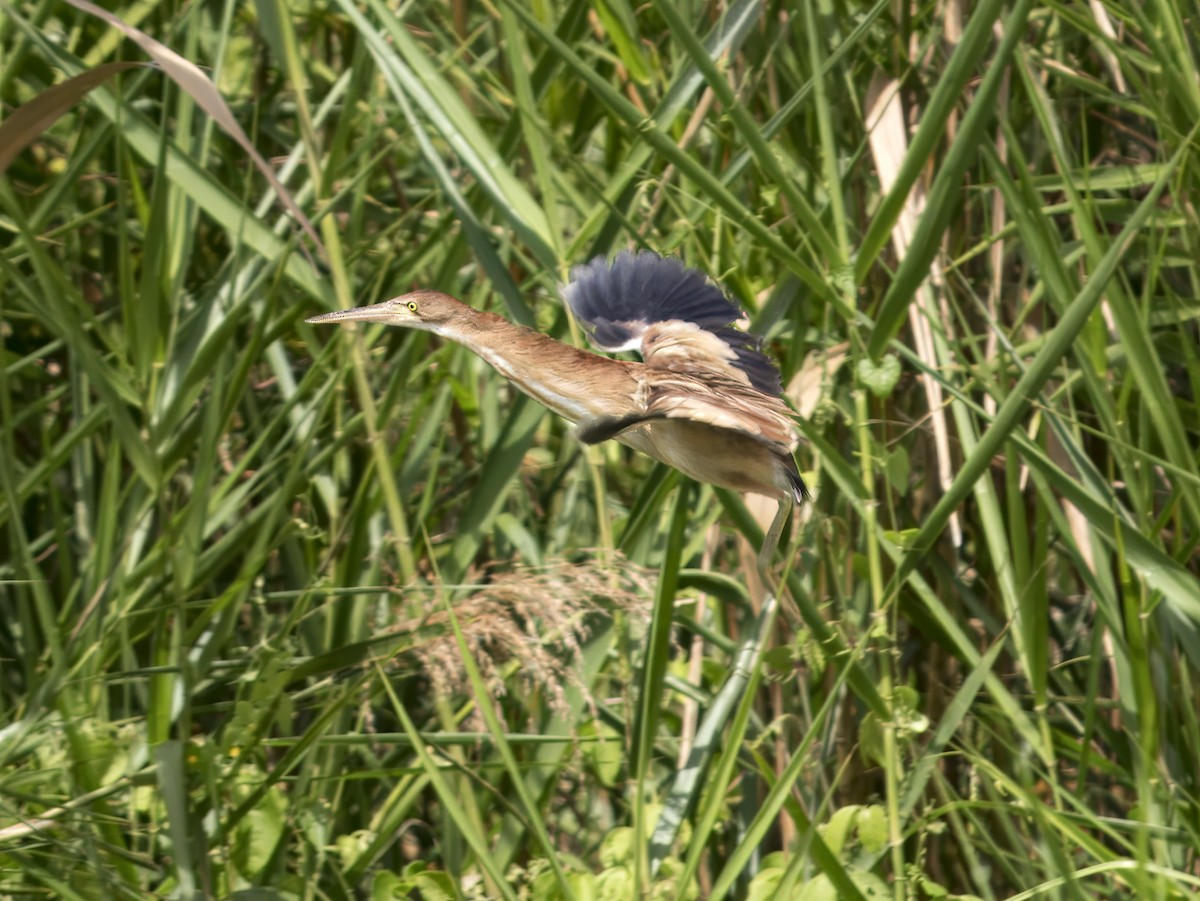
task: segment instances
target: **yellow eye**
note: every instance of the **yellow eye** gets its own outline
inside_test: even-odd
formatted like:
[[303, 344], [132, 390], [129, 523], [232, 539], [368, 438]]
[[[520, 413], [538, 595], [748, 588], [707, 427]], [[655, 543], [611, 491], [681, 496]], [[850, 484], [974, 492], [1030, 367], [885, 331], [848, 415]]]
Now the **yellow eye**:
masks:
[[416, 313], [418, 308], [418, 304], [414, 301], [410, 301], [407, 303], [407, 307], [410, 312]]

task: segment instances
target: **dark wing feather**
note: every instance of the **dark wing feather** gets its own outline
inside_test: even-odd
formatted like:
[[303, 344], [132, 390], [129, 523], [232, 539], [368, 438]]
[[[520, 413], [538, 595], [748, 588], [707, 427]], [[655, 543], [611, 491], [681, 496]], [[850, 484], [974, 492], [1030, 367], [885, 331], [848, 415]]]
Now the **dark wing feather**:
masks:
[[699, 271], [686, 268], [681, 261], [646, 251], [636, 253], [621, 251], [611, 263], [601, 256], [572, 270], [570, 283], [563, 288], [563, 295], [595, 346], [606, 351], [639, 350], [647, 365], [679, 371], [710, 369], [705, 360], [693, 359], [687, 367], [680, 367], [678, 354], [657, 357], [648, 340], [673, 330], [672, 326], [678, 324], [683, 332], [692, 331], [684, 323], [717, 337], [725, 348], [715, 349], [712, 364], [721, 372], [733, 367], [745, 376], [753, 387], [768, 394], [780, 393], [779, 375], [773, 363], [762, 353], [760, 339], [733, 326], [743, 311]]
[[593, 341], [603, 350], [636, 349], [636, 344], [629, 346], [647, 323], [679, 319], [713, 330], [732, 323], [740, 314], [740, 309], [698, 271], [685, 268], [679, 259], [661, 257], [656, 253], [622, 251], [610, 263], [602, 256], [572, 270], [570, 282], [562, 291], [576, 317], [586, 326]]
[[736, 356], [734, 365], [746, 373], [755, 388], [768, 394], [779, 395], [782, 390], [779, 370], [773, 361], [762, 352], [762, 338], [733, 327], [726, 327], [716, 331], [717, 335], [732, 348]]

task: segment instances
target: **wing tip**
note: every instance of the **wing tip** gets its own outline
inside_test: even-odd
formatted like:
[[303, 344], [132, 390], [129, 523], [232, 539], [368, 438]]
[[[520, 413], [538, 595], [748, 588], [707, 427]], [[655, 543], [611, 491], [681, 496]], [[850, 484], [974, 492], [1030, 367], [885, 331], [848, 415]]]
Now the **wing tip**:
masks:
[[811, 502], [812, 496], [810, 491], [798, 471], [788, 473], [792, 481], [793, 501], [798, 505], [802, 505], [807, 502]]
[[572, 268], [569, 281], [559, 291], [580, 322], [643, 323], [680, 319], [711, 330], [728, 325], [740, 317], [742, 309], [700, 270], [687, 267], [680, 258], [661, 255], [654, 251], [624, 249], [611, 258], [600, 256]]

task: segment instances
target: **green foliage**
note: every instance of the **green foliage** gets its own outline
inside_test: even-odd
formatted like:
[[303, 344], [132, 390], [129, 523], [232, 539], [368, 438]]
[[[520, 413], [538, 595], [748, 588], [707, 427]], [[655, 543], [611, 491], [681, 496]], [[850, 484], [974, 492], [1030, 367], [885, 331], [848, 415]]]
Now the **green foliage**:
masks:
[[[106, 4], [125, 29], [62, 0], [5, 5], [0, 45], [0, 894], [16, 897], [473, 898], [1186, 898], [1200, 890], [1200, 557], [1200, 267], [1200, 74], [1194, 4], [858, 4], [599, 2]], [[632, 245], [678, 254], [736, 294], [778, 361], [805, 438], [798, 461], [815, 495], [791, 525], [783, 620], [751, 575], [764, 512], [728, 492], [695, 485], [612, 443], [582, 451], [569, 430], [464, 350], [403, 330], [313, 330], [304, 317], [429, 285], [574, 343], [556, 288], [573, 264]], [[270, 162], [289, 197], [282, 202], [246, 148]]]
[[901, 371], [901, 366], [898, 358], [892, 354], [887, 354], [877, 363], [866, 357], [859, 360], [856, 369], [857, 378], [872, 394], [879, 398], [888, 398], [894, 389], [900, 377]]

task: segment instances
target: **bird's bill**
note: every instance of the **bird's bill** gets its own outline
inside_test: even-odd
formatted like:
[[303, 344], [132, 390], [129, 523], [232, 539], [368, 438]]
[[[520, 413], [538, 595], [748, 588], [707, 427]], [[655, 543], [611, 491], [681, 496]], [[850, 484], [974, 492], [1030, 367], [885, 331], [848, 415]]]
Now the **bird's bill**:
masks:
[[392, 322], [395, 318], [395, 311], [385, 302], [377, 304], [359, 307], [323, 314], [306, 319], [306, 322], [315, 324], [358, 321], [369, 322]]

